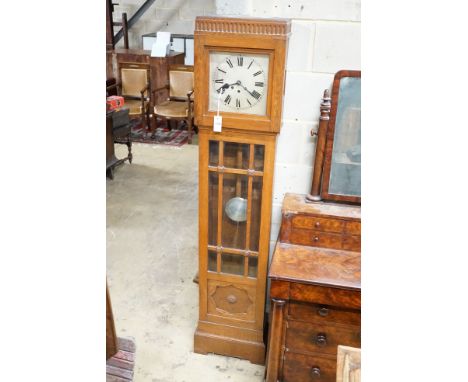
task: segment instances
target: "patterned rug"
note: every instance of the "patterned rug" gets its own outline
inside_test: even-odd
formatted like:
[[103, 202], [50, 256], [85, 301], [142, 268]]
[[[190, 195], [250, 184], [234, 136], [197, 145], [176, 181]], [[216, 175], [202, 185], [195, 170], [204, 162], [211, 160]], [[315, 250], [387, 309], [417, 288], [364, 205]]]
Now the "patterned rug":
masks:
[[164, 127], [158, 127], [154, 133], [148, 132], [144, 129], [142, 124], [138, 123], [133, 123], [131, 129], [131, 138], [132, 142], [148, 143], [175, 146], [179, 147], [187, 143], [189, 134], [187, 130], [183, 130], [179, 128], [175, 128], [170, 130]]

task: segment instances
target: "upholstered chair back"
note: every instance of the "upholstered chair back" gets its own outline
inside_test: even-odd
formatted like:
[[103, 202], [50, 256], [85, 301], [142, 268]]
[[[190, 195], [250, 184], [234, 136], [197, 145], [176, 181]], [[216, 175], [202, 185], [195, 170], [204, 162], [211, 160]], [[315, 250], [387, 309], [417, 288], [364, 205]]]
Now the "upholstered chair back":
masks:
[[194, 87], [194, 79], [193, 66], [174, 66], [169, 69], [169, 96], [172, 98], [179, 98], [185, 100], [187, 99], [187, 93], [193, 91]]
[[[121, 68], [122, 95], [123, 96], [127, 96], [140, 97], [141, 95], [140, 91], [147, 85], [148, 81], [148, 72], [146, 69], [136, 68]], [[145, 91], [144, 96], [148, 96], [147, 91]]]

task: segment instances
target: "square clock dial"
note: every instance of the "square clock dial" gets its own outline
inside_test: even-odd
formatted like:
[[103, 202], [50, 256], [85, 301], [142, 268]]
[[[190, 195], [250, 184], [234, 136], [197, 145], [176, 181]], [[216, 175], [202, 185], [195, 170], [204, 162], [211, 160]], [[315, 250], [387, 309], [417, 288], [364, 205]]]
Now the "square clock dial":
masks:
[[262, 116], [266, 115], [268, 87], [269, 55], [261, 54], [254, 54], [227, 52], [211, 52], [210, 57], [210, 70], [209, 111], [217, 112], [219, 103], [219, 111], [244, 114], [253, 114]]

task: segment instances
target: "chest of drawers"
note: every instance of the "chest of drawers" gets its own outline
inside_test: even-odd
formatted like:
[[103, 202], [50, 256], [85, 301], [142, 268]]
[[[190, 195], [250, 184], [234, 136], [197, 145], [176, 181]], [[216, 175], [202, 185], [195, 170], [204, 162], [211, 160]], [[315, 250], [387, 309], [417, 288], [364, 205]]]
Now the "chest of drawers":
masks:
[[[301, 209], [300, 196], [288, 194], [283, 205], [283, 216], [281, 232], [273, 257], [268, 276], [271, 282], [270, 293], [271, 303], [269, 336], [267, 358], [266, 382], [312, 382], [316, 381], [335, 382], [338, 344], [359, 348], [360, 344], [361, 297], [360, 280], [360, 247], [355, 243], [352, 251], [346, 248], [348, 242], [360, 243], [360, 207], [342, 212], [350, 206], [331, 206], [314, 203], [314, 208], [307, 204]], [[319, 236], [319, 241], [300, 241], [303, 230], [311, 237]]]
[[341, 205], [333, 203], [320, 202], [308, 204], [304, 202], [304, 196], [297, 194], [286, 194], [283, 204], [282, 213], [282, 223], [279, 242], [326, 248], [350, 250], [351, 251], [360, 251], [361, 239], [361, 229], [360, 206]]

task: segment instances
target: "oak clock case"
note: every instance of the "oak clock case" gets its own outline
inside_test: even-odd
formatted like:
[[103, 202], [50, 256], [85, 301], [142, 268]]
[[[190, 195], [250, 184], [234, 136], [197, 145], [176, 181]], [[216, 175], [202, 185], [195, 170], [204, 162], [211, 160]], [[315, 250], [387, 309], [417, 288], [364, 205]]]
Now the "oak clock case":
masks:
[[[263, 365], [265, 358], [265, 347], [263, 339], [266, 275], [268, 261], [273, 179], [276, 136], [280, 127], [285, 69], [285, 55], [290, 28], [289, 20], [243, 19], [215, 17], [197, 17], [195, 31], [195, 92], [201, 95], [195, 107], [195, 116], [199, 129], [199, 273], [200, 303], [199, 320], [194, 339], [194, 351], [201, 354], [214, 353], [238, 357]], [[213, 119], [218, 110], [223, 119], [221, 133], [213, 132]]]

